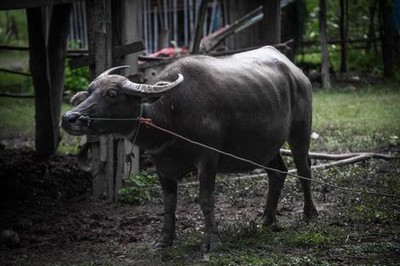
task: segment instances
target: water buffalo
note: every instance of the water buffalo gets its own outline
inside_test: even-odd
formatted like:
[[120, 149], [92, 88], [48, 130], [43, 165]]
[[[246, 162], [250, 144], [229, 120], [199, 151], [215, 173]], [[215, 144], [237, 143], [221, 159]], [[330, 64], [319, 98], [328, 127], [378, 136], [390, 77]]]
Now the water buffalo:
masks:
[[[89, 85], [88, 90], [73, 97], [72, 101], [78, 104], [62, 116], [62, 127], [69, 133], [75, 135], [88, 134], [93, 135], [113, 133], [119, 133], [131, 139], [137, 134], [136, 144], [150, 154], [157, 169], [163, 192], [164, 220], [161, 236], [155, 243], [154, 247], [164, 247], [172, 244], [175, 234], [175, 213], [177, 201], [177, 182], [187, 173], [193, 171], [197, 173], [200, 185], [199, 192], [199, 201], [205, 220], [204, 245], [205, 250], [213, 249], [221, 243], [214, 216], [214, 192], [216, 172], [235, 172], [252, 170], [255, 166], [231, 158], [214, 151], [200, 147], [153, 128], [142, 126], [137, 133], [139, 121], [121, 119], [141, 116], [152, 119], [153, 123], [191, 139], [253, 161], [260, 164], [286, 172], [287, 169], [279, 151], [281, 146], [287, 141], [290, 146], [299, 175], [311, 178], [310, 161], [308, 154], [312, 116], [312, 105], [311, 86], [309, 81], [299, 68], [273, 47], [267, 46], [262, 48], [221, 58], [215, 58], [207, 56], [191, 56], [180, 59], [171, 64], [148, 84], [136, 84], [122, 76], [113, 74], [119, 67], [110, 69], [99, 76]], [[275, 221], [277, 205], [286, 175], [272, 171], [267, 171], [269, 180], [268, 193], [262, 222], [268, 226]], [[310, 181], [301, 179], [304, 196], [304, 217], [308, 219], [316, 217], [317, 212], [312, 200]], [[99, 118], [116, 118], [120, 120], [95, 120]]]

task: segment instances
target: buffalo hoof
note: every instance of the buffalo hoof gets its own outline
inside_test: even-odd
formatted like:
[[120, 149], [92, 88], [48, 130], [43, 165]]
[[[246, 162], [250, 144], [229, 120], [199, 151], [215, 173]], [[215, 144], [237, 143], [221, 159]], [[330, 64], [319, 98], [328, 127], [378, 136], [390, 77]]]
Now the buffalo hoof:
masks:
[[209, 234], [205, 234], [203, 242], [201, 246], [201, 251], [205, 253], [216, 251], [219, 249], [222, 244], [222, 243], [221, 239], [219, 235], [215, 233], [207, 233]]
[[156, 241], [152, 243], [152, 249], [161, 249], [166, 248], [172, 246], [172, 242], [164, 242], [160, 241]]
[[318, 213], [315, 207], [314, 206], [310, 208], [305, 208], [303, 214], [305, 222], [306, 221], [313, 221], [317, 220], [318, 217]]
[[262, 225], [269, 227], [275, 224], [276, 224], [276, 217], [274, 216], [268, 215], [264, 215], [262, 218], [261, 223], [262, 221]]

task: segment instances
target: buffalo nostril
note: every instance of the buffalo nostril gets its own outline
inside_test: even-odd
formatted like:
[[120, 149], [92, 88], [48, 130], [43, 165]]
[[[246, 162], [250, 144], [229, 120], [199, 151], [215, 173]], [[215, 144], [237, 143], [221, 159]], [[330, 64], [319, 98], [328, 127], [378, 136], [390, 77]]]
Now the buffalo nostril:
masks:
[[69, 123], [75, 123], [81, 115], [82, 114], [75, 112], [71, 112], [69, 111], [63, 115], [63, 120]]

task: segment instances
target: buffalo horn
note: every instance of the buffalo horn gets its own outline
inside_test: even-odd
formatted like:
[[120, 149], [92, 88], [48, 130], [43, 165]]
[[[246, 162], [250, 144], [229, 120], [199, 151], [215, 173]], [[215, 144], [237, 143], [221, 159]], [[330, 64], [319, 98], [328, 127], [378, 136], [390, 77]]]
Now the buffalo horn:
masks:
[[135, 95], [145, 97], [157, 97], [161, 95], [167, 91], [175, 87], [181, 83], [184, 79], [183, 75], [178, 73], [178, 77], [175, 81], [171, 82], [164, 81], [160, 81], [152, 85], [150, 84], [140, 84], [134, 83], [128, 80], [124, 82], [123, 86], [126, 90], [126, 93], [133, 95]]
[[128, 65], [121, 65], [123, 66], [119, 66], [111, 68], [105, 71], [98, 76], [98, 78], [103, 77], [107, 75], [113, 74], [115, 72], [120, 69], [128, 68], [132, 67]]

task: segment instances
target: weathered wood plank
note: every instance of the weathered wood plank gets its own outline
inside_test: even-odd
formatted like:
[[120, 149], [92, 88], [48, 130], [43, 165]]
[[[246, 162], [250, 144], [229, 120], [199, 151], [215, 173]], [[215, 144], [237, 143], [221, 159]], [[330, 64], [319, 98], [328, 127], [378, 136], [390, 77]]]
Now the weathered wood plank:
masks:
[[[111, 44], [112, 33], [111, 26], [111, 0], [93, 0], [86, 2], [87, 6], [88, 27], [89, 39], [89, 51], [94, 57], [94, 64], [90, 66], [90, 74], [92, 80], [111, 66], [111, 55], [112, 51]], [[111, 178], [113, 183], [114, 174], [112, 167], [109, 165], [113, 162], [112, 153], [113, 149], [112, 136], [100, 136], [100, 145], [98, 149], [94, 149], [92, 154], [93, 166], [93, 197], [106, 197], [107, 200], [112, 201], [112, 196], [109, 191], [110, 183], [109, 179]]]
[[[113, 2], [113, 14], [117, 14], [113, 19], [113, 33], [116, 33], [113, 38], [113, 63], [116, 65], [129, 65], [132, 67], [124, 70], [123, 74], [126, 76], [132, 76], [138, 73], [138, 54], [134, 54], [145, 49], [142, 41], [140, 41], [141, 19], [139, 10], [141, 10], [141, 0], [122, 0], [118, 2]], [[126, 162], [125, 158], [127, 153], [131, 153], [132, 149], [132, 145], [129, 141], [118, 138], [118, 148], [114, 154], [117, 160], [114, 178], [114, 200], [118, 201], [119, 197], [118, 193], [122, 186], [122, 177], [130, 172], [136, 175], [139, 171], [139, 151], [138, 147], [134, 147], [136, 157], [133, 158], [128, 155], [130, 162]], [[135, 10], [137, 12], [131, 12]]]
[[124, 148], [124, 141], [126, 141], [122, 138], [117, 138], [114, 144], [116, 148], [115, 154], [116, 158], [116, 162], [115, 177], [114, 182], [115, 180], [114, 187], [114, 201], [117, 202], [119, 201], [119, 193], [118, 193], [122, 187], [122, 177], [124, 174], [125, 155]]
[[144, 45], [142, 41], [138, 41], [123, 45], [122, 45], [114, 47], [112, 53], [113, 51], [113, 58], [121, 57], [127, 55], [134, 53], [136, 53], [144, 50], [145, 49]]
[[95, 57], [92, 53], [91, 55], [81, 56], [71, 60], [68, 63], [71, 69], [74, 69], [86, 66], [93, 65], [95, 60]]

